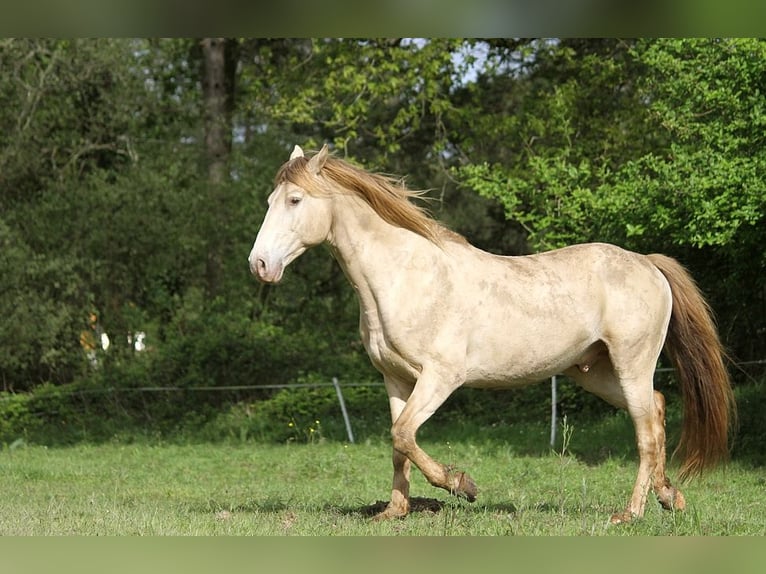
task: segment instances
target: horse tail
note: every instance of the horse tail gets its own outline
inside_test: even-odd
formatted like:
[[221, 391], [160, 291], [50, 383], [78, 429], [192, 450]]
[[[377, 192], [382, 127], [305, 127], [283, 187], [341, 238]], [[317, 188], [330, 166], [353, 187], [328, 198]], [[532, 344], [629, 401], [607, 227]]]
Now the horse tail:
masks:
[[736, 415], [736, 405], [728, 373], [724, 363], [726, 355], [720, 341], [711, 310], [692, 277], [684, 267], [672, 258], [656, 253], [647, 257], [661, 272], [669, 282], [672, 294], [672, 311], [664, 349], [674, 365], [681, 389], [683, 399], [684, 415], [680, 441], [672, 456], [683, 457], [680, 472], [680, 480], [686, 480], [727, 459], [729, 452], [729, 432]]

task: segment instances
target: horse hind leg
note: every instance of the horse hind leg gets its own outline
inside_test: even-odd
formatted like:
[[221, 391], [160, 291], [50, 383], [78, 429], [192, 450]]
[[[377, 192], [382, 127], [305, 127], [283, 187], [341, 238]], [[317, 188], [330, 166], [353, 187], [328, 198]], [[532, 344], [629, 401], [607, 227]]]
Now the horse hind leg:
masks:
[[654, 390], [654, 404], [656, 412], [656, 417], [660, 423], [655, 425], [655, 440], [659, 447], [660, 451], [658, 457], [657, 466], [654, 473], [653, 482], [653, 490], [661, 505], [666, 510], [685, 510], [685, 499], [681, 491], [672, 485], [666, 474], [666, 447], [665, 424], [665, 399], [661, 392]]
[[[639, 458], [639, 464], [636, 479], [629, 502], [624, 511], [613, 514], [610, 520], [611, 524], [619, 524], [629, 522], [636, 518], [643, 517], [650, 485], [654, 485], [654, 478], [660, 454], [660, 448], [656, 440], [657, 434], [656, 428], [658, 423], [655, 410], [652, 391], [647, 392], [638, 388], [630, 392], [623, 385], [623, 392], [626, 396], [626, 407], [633, 421]], [[628, 384], [631, 387], [640, 387], [640, 378]]]
[[[634, 393], [626, 393], [629, 398], [627, 408], [633, 420], [635, 428], [639, 455], [639, 467], [636, 481], [630, 501], [624, 512], [613, 515], [611, 522], [615, 524], [626, 522], [644, 515], [648, 490], [650, 486], [663, 508], [681, 510], [685, 507], [685, 500], [682, 493], [672, 486], [666, 474], [665, 407], [664, 397], [657, 390], [647, 394], [643, 389], [644, 384], [635, 383], [638, 387]], [[651, 374], [634, 381], [651, 380]]]
[[663, 506], [680, 509], [684, 506], [683, 495], [671, 485], [665, 474], [665, 459], [664, 398], [660, 393], [653, 390], [653, 366], [642, 369], [643, 373], [634, 377], [620, 376], [616, 372], [610, 355], [592, 363], [589, 369], [583, 370], [579, 364], [565, 372], [570, 376], [584, 389], [597, 395], [616, 407], [626, 409], [629, 413], [634, 424], [639, 458], [639, 468], [630, 499], [624, 511], [613, 514], [610, 521], [613, 525], [628, 522], [644, 515], [648, 492], [651, 487]]

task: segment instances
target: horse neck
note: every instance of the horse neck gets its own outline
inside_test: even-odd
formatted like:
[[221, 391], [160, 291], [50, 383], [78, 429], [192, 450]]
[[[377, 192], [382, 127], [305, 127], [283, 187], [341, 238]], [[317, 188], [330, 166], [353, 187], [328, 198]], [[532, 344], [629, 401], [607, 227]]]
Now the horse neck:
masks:
[[418, 236], [414, 233], [392, 225], [384, 220], [363, 200], [352, 195], [338, 194], [333, 199], [333, 223], [327, 240], [335, 257], [352, 285], [363, 299], [365, 293], [372, 295], [376, 290], [390, 284], [392, 273], [397, 270], [393, 264], [396, 254], [407, 248], [402, 244]]

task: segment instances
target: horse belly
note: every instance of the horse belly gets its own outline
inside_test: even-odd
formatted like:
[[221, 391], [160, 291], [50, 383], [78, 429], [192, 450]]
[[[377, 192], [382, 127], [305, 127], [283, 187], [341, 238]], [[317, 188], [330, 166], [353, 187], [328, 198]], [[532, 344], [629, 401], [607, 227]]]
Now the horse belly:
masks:
[[599, 343], [598, 334], [588, 327], [588, 321], [570, 322], [579, 326], [568, 329], [558, 320], [550, 324], [543, 317], [533, 321], [520, 323], [526, 327], [519, 328], [519, 322], [505, 323], [496, 323], [491, 331], [481, 328], [470, 336], [466, 359], [466, 386], [477, 388], [506, 388], [519, 387], [538, 382], [561, 372], [587, 358]]
[[467, 371], [464, 386], [475, 388], [510, 388], [521, 387], [536, 383], [562, 372], [575, 363], [575, 359], [548, 358], [539, 362], [539, 364], [532, 364], [527, 361], [514, 361], [493, 365], [486, 363], [471, 368]]

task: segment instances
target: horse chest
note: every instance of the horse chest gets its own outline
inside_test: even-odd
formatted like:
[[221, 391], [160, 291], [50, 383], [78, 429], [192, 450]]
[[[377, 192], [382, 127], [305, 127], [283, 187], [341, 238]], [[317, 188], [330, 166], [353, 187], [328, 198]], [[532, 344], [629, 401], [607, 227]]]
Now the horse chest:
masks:
[[375, 368], [382, 373], [389, 373], [404, 378], [416, 379], [419, 371], [417, 367], [404, 358], [382, 328], [378, 325], [372, 326], [363, 319], [360, 330], [363, 343], [370, 359]]

